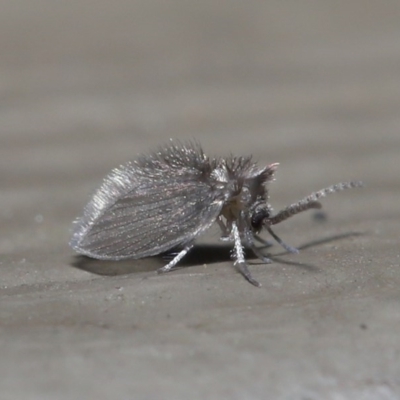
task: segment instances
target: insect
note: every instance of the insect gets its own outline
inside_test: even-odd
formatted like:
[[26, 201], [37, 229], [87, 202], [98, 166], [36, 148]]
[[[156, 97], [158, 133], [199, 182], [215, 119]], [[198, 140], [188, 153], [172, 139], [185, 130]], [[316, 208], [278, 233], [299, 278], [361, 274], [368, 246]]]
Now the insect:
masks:
[[269, 204], [267, 184], [273, 180], [278, 163], [259, 166], [248, 157], [208, 158], [198, 143], [171, 142], [167, 146], [111, 171], [85, 208], [82, 217], [75, 221], [70, 245], [76, 252], [97, 259], [107, 260], [136, 259], [160, 254], [179, 248], [171, 261], [157, 271], [168, 272], [190, 251], [196, 238], [217, 222], [222, 232], [221, 240], [233, 242], [232, 256], [237, 269], [252, 285], [261, 286], [252, 276], [245, 260], [244, 247], [251, 249], [258, 258], [267, 263], [272, 262], [254, 243], [271, 244], [258, 235], [264, 228], [289, 253], [298, 253], [297, 249], [286, 244], [273, 232], [272, 227], [294, 215], [312, 208], [321, 208], [319, 198], [341, 190], [362, 186], [362, 182], [356, 181], [336, 184], [315, 192], [275, 214]]

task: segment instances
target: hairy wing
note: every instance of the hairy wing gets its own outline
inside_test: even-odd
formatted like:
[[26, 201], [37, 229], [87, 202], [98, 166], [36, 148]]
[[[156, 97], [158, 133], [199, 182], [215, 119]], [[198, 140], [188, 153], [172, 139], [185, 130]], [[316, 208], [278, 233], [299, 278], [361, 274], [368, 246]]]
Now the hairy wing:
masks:
[[[123, 174], [117, 173], [106, 181], [102, 187], [85, 209], [84, 216], [76, 222], [74, 231], [70, 244], [77, 252], [99, 259], [108, 259], [139, 258], [159, 254], [181, 244], [187, 243], [211, 226], [222, 209], [223, 199], [212, 188], [208, 183], [189, 175], [164, 174], [150, 178], [140, 177], [132, 184], [134, 188], [126, 192], [126, 182], [120, 182], [119, 187], [115, 188], [115, 177], [120, 178]], [[114, 190], [114, 194], [108, 194], [109, 185]]]

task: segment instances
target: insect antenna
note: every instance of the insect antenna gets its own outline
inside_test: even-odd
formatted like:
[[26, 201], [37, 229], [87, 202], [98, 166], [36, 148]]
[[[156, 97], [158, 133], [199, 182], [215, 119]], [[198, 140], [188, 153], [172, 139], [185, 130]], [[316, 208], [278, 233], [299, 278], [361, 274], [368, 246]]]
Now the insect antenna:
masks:
[[291, 253], [298, 253], [299, 250], [287, 244], [271, 230], [271, 225], [275, 225], [299, 213], [315, 207], [318, 209], [322, 207], [321, 203], [318, 200], [323, 197], [327, 196], [329, 194], [351, 188], [359, 187], [363, 186], [363, 183], [359, 181], [350, 181], [352, 182], [339, 183], [328, 187], [313, 193], [299, 201], [287, 207], [280, 211], [274, 216], [265, 218], [263, 224], [267, 230], [276, 241], [287, 251]]
[[[275, 225], [299, 213], [307, 210], [313, 208], [321, 208], [321, 205], [318, 200], [319, 199], [333, 193], [347, 189], [358, 187], [362, 187], [363, 183], [360, 181], [350, 181], [352, 182], [347, 182], [335, 184], [323, 189], [313, 193], [299, 201], [285, 208], [277, 213], [276, 215], [266, 219], [265, 224], [267, 228], [272, 225]], [[276, 239], [274, 235], [272, 236]]]

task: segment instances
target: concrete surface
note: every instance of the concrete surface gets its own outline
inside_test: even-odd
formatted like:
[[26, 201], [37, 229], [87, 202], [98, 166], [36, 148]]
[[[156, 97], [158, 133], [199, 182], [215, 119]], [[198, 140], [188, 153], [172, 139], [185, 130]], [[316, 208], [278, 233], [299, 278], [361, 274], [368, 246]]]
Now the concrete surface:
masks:
[[[400, 56], [400, 2], [360, 1], [213, 2], [100, 0], [92, 1], [15, 0], [1, 3], [0, 24], [0, 222], [0, 399], [14, 399], [400, 399], [400, 252], [399, 248]], [[367, 187], [338, 194], [324, 200], [325, 219], [311, 212], [285, 222], [275, 230], [289, 243], [301, 248], [300, 255], [287, 255], [277, 245], [269, 249], [276, 263], [264, 266], [252, 259], [251, 271], [264, 287], [253, 288], [233, 269], [226, 245], [219, 244], [216, 229], [205, 235], [181, 269], [160, 277], [153, 272], [164, 261], [155, 259], [118, 263], [104, 263], [76, 258], [67, 245], [71, 221], [80, 214], [91, 193], [110, 169], [171, 138], [197, 138], [209, 154], [253, 154], [260, 163], [281, 162], [276, 181], [271, 186], [271, 201], [276, 210], [314, 190], [342, 180], [363, 179]]]

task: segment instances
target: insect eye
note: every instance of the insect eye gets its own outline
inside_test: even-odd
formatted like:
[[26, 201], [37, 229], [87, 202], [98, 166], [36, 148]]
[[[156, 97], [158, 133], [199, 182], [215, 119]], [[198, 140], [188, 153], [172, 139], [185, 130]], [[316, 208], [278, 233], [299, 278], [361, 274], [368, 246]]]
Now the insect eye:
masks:
[[252, 228], [256, 231], [260, 231], [262, 227], [263, 221], [264, 219], [269, 217], [270, 213], [268, 209], [267, 208], [263, 208], [254, 212], [254, 213], [251, 219], [251, 224]]

